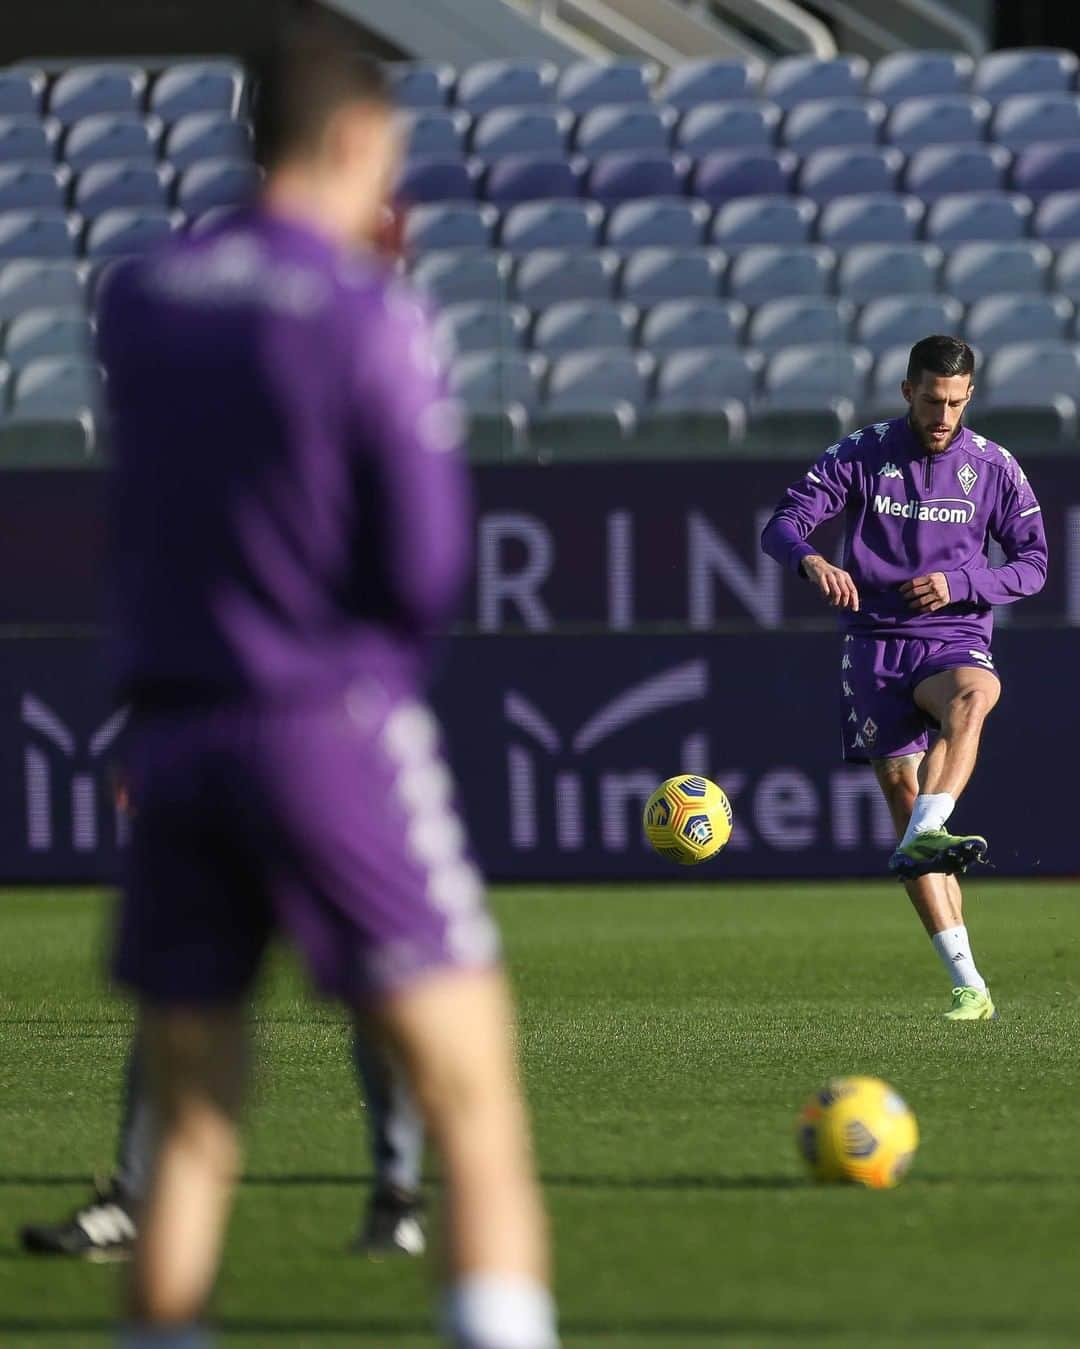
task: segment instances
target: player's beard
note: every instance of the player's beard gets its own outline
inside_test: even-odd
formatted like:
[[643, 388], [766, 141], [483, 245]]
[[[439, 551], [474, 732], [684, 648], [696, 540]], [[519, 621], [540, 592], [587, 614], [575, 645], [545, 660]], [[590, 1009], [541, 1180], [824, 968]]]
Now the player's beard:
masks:
[[922, 448], [929, 454], [942, 454], [952, 445], [962, 429], [963, 422], [962, 417], [956, 424], [948, 438], [939, 444], [932, 439], [928, 430], [915, 421], [913, 412], [909, 411], [908, 417], [909, 427]]

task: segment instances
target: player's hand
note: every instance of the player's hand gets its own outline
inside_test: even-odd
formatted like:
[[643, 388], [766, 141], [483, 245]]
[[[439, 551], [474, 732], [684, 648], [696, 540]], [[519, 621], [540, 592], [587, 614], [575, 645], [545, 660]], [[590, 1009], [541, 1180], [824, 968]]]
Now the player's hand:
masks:
[[908, 602], [909, 608], [917, 612], [933, 612], [950, 604], [951, 600], [947, 578], [943, 572], [936, 572], [925, 576], [917, 577], [903, 584], [899, 589]]
[[832, 606], [859, 611], [859, 597], [855, 583], [848, 572], [830, 563], [822, 555], [809, 555], [802, 560], [801, 567], [804, 574]]

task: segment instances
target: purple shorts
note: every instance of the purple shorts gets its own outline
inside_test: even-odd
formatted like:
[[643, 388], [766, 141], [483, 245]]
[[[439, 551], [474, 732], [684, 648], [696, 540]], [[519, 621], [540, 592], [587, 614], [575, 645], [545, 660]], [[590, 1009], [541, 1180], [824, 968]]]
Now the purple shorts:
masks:
[[964, 667], [982, 668], [997, 676], [989, 648], [980, 639], [952, 641], [901, 638], [873, 639], [847, 634], [841, 647], [842, 734], [843, 756], [847, 762], [867, 763], [873, 760], [923, 752], [928, 748], [931, 733], [937, 729], [937, 723], [915, 703], [915, 688], [926, 679], [947, 670]]
[[132, 730], [128, 770], [135, 809], [127, 878], [115, 941], [115, 976], [152, 1003], [210, 1004], [238, 1000], [250, 988], [271, 935], [279, 931], [300, 949], [320, 990], [354, 1004], [370, 1001], [438, 968], [487, 968], [498, 959], [498, 934], [485, 906], [481, 877], [469, 858], [449, 772], [440, 756], [438, 723], [423, 703], [392, 697], [375, 682], [355, 686], [335, 706], [291, 710], [238, 707], [157, 715]]

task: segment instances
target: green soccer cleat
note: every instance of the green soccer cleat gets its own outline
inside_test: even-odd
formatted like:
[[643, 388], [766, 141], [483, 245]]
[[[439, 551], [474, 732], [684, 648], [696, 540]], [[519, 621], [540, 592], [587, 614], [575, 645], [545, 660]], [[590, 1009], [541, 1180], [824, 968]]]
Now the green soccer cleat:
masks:
[[979, 835], [957, 836], [939, 830], [919, 833], [907, 844], [897, 848], [889, 859], [888, 870], [902, 880], [915, 878], [929, 873], [963, 874], [971, 863], [985, 861], [988, 848], [987, 840]]
[[981, 990], [966, 986], [954, 988], [952, 992], [952, 1005], [950, 1010], [944, 1014], [945, 1019], [952, 1021], [975, 1020], [994, 1020], [999, 1018], [988, 989]]

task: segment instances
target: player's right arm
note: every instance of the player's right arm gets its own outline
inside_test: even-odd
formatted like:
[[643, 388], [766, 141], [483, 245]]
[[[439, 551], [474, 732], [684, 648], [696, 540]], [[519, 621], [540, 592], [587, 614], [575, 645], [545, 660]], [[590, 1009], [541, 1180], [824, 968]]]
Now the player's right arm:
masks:
[[786, 490], [763, 531], [761, 541], [763, 550], [783, 567], [805, 577], [832, 606], [859, 610], [859, 596], [854, 580], [846, 570], [828, 561], [809, 541], [809, 536], [820, 524], [842, 512], [847, 504], [853, 473], [853, 463], [844, 453], [851, 443], [844, 442], [827, 450], [805, 475]]

